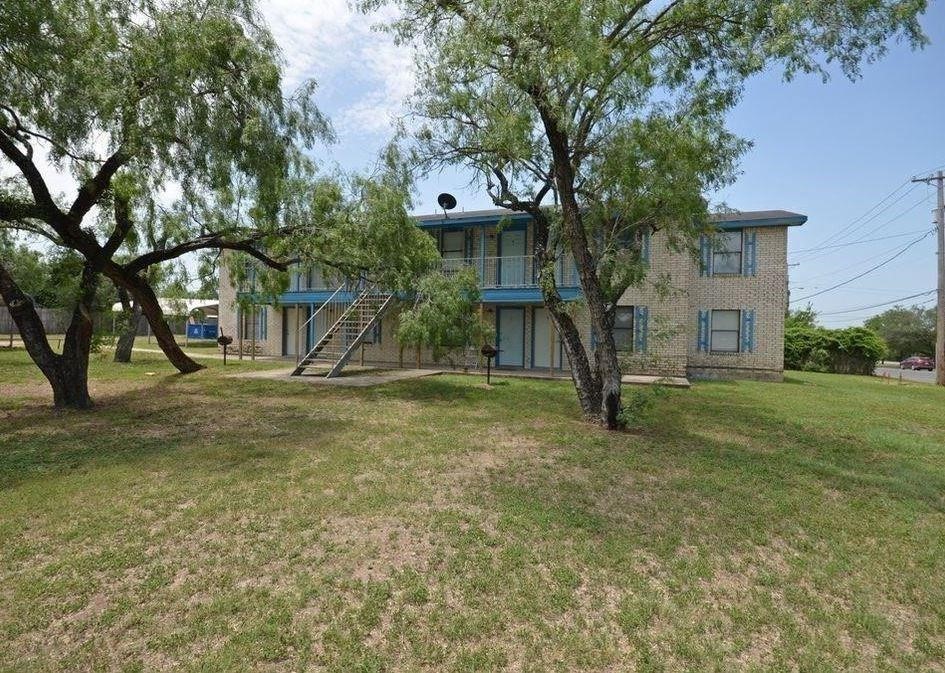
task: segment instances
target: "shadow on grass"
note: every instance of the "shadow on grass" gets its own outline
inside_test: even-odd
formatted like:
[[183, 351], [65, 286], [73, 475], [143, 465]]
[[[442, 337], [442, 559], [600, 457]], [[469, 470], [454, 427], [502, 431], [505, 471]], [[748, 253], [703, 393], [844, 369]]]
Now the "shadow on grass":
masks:
[[[34, 397], [32, 403], [10, 410], [5, 414], [3, 435], [0, 439], [0, 488], [10, 488], [30, 479], [123, 463], [147, 463], [159, 456], [180, 453], [182, 461], [193, 461], [195, 468], [230, 469], [247, 462], [295, 450], [280, 443], [279, 423], [298, 425], [305, 421], [298, 411], [308, 400], [300, 401], [298, 395], [279, 395], [284, 408], [274, 411], [246, 405], [245, 399], [252, 396], [231, 381], [217, 378], [208, 386], [205, 381], [192, 385], [201, 374], [186, 375], [175, 373], [165, 375], [143, 387], [98, 397], [93, 409], [83, 411], [57, 410]], [[329, 444], [335, 434], [349, 428], [340, 419], [328, 417], [306, 425], [305, 436], [314, 446]]]
[[[673, 423], [652, 420], [640, 435], [608, 435], [604, 444], [587, 441], [573, 446], [551, 467], [517, 464], [483, 477], [478, 487], [492, 492], [517, 525], [555, 528], [564, 537], [633, 538], [633, 545], [666, 554], [678, 544], [715, 545], [719, 539], [729, 544], [742, 544], [798, 529], [809, 519], [828, 530], [853, 525], [862, 518], [862, 506], [889, 519], [886, 525], [896, 525], [894, 511], [945, 513], [945, 473], [937, 461], [901, 449], [907, 431], [890, 429], [890, 438], [849, 433], [818, 434], [775, 404], [751, 406], [702, 398], [698, 415], [672, 409], [686, 398], [671, 398], [660, 403], [658, 418], [673, 417]], [[834, 522], [831, 512], [848, 520]], [[574, 463], [587, 473], [570, 469]]]

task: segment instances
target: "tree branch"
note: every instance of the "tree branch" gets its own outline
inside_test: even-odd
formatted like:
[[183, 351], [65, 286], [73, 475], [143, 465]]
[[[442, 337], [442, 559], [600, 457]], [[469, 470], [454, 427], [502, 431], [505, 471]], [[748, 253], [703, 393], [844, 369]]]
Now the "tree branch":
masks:
[[[216, 232], [161, 250], [155, 250], [139, 256], [124, 266], [125, 271], [135, 274], [154, 264], [165, 262], [195, 251], [210, 249], [231, 250], [242, 251], [259, 260], [268, 266], [280, 271], [287, 271], [291, 261], [274, 259], [256, 248], [254, 244], [273, 233], [267, 232], [255, 232], [240, 240], [232, 241], [226, 239], [227, 232]], [[288, 233], [288, 229], [273, 235]]]
[[7, 128], [0, 127], [0, 151], [15, 165], [26, 180], [34, 199], [35, 204], [44, 219], [51, 216], [63, 214], [53, 200], [45, 181], [32, 159], [18, 148], [13, 140], [13, 136]]
[[107, 159], [96, 174], [82, 185], [77, 196], [70, 209], [69, 216], [77, 221], [82, 219], [108, 188], [114, 175], [131, 157], [120, 148]]

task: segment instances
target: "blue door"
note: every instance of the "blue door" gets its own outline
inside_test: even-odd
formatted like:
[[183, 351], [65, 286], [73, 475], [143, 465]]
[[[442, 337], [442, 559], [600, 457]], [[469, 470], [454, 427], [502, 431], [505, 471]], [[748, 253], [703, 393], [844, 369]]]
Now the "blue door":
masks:
[[520, 287], [525, 285], [526, 275], [526, 259], [525, 255], [526, 241], [526, 232], [523, 230], [501, 231], [499, 244], [500, 252], [500, 285], [506, 287]]
[[499, 352], [496, 359], [497, 366], [518, 367], [524, 367], [525, 339], [525, 308], [497, 308], [497, 336]]

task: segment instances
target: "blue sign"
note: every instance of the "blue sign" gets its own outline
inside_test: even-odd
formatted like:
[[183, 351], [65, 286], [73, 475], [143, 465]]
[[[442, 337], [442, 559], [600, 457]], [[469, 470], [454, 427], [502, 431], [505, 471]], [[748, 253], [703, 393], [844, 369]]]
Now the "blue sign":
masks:
[[218, 325], [214, 324], [187, 324], [187, 337], [193, 339], [216, 339], [218, 334]]

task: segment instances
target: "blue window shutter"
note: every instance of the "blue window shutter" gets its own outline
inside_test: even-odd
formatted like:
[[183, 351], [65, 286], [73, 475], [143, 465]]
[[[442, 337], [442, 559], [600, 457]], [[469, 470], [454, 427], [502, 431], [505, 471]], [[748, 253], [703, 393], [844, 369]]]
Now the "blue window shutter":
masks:
[[709, 329], [710, 315], [708, 310], [700, 310], [698, 316], [698, 325], [697, 350], [701, 352], [709, 352]]
[[651, 233], [649, 229], [645, 229], [643, 233], [641, 241], [641, 258], [645, 264], [649, 264], [650, 262]]
[[700, 276], [712, 276], [712, 241], [708, 235], [704, 234], [700, 236]]
[[648, 328], [648, 307], [644, 306], [637, 306], [634, 310], [634, 351], [638, 353], [645, 353], [647, 350]]
[[755, 276], [757, 269], [757, 237], [756, 232], [750, 232], [745, 234], [744, 243], [744, 276]]
[[267, 314], [268, 308], [265, 306], [259, 309], [258, 313], [259, 329], [258, 327], [259, 334], [258, 338], [261, 340], [265, 340], [269, 337], [267, 333], [268, 327], [268, 316]]
[[755, 344], [755, 312], [753, 309], [741, 310], [741, 351], [749, 353], [754, 352]]

